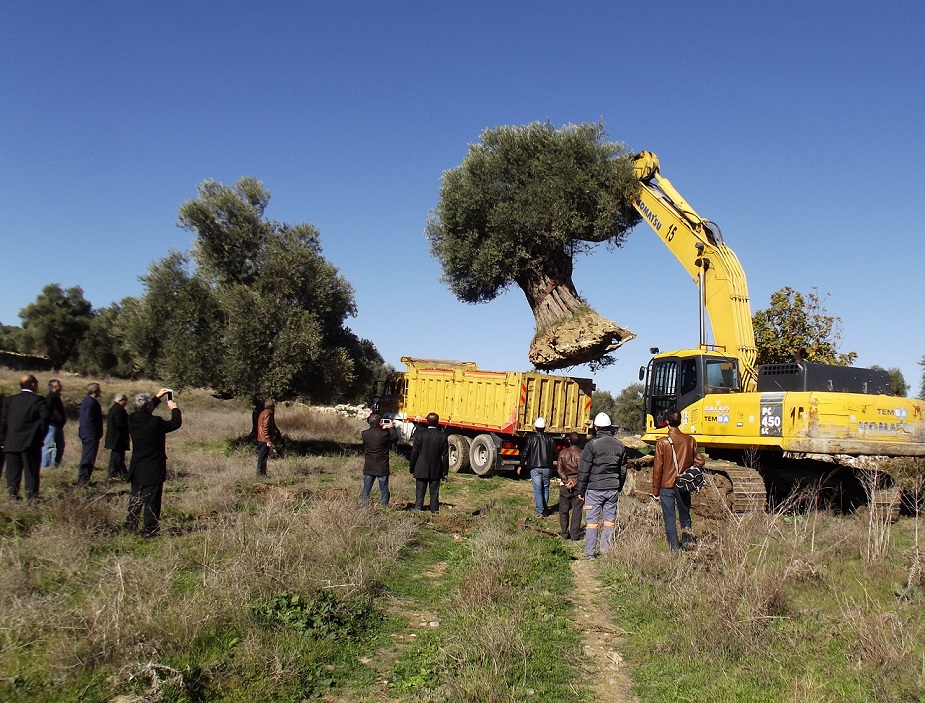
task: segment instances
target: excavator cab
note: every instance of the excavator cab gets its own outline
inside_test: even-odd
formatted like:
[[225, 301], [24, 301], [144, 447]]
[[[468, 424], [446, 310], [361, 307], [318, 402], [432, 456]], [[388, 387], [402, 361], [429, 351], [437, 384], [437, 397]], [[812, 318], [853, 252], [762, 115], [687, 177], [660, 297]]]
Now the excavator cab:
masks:
[[738, 359], [720, 353], [695, 350], [683, 350], [674, 352], [658, 354], [651, 359], [644, 372], [644, 405], [648, 430], [666, 427], [665, 412], [672, 407], [683, 410], [710, 394], [736, 393], [742, 391]]

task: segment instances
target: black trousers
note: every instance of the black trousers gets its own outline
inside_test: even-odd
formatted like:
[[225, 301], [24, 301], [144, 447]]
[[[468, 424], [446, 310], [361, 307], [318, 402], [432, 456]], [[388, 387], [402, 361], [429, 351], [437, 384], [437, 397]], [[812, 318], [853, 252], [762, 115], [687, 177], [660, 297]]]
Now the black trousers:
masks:
[[110, 454], [108, 470], [108, 478], [120, 478], [125, 479], [127, 472], [125, 457], [126, 451], [111, 450]]
[[430, 496], [430, 512], [435, 513], [439, 512], [439, 494], [440, 478], [434, 480], [416, 479], [416, 489], [415, 508], [418, 510], [423, 510], [423, 504], [426, 491], [429, 486]]
[[267, 462], [269, 454], [269, 446], [267, 442], [257, 442], [258, 447], [257, 464], [256, 472], [258, 476], [266, 476], [267, 472]]
[[159, 522], [161, 511], [163, 483], [146, 486], [138, 486], [133, 481], [125, 524], [126, 529], [133, 532], [137, 530], [139, 518], [143, 514], [143, 526], [140, 534], [151, 536], [159, 533]]
[[560, 485], [559, 505], [559, 511], [560, 533], [561, 537], [577, 541], [580, 537], [580, 532], [583, 510], [583, 502], [578, 498], [577, 489], [569, 489], [562, 485]]
[[82, 439], [82, 452], [78, 469], [78, 483], [88, 483], [95, 465], [99, 448], [100, 440], [96, 439], [92, 440]]
[[6, 476], [9, 495], [14, 498], [19, 498], [21, 484], [24, 483], [26, 498], [31, 499], [38, 495], [40, 482], [40, 469], [42, 449], [41, 446], [30, 448], [22, 452], [11, 452], [6, 454]]

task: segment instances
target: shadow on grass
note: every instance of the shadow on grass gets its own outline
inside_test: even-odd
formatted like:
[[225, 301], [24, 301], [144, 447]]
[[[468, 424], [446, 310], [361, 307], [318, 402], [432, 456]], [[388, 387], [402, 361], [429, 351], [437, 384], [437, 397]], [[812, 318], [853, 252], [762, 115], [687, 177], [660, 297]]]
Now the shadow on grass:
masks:
[[[303, 456], [324, 456], [363, 455], [363, 444], [358, 442], [317, 439], [295, 439], [284, 436], [282, 446], [282, 456], [290, 455]], [[236, 450], [256, 449], [256, 443], [252, 435], [243, 435], [231, 440], [231, 447]]]

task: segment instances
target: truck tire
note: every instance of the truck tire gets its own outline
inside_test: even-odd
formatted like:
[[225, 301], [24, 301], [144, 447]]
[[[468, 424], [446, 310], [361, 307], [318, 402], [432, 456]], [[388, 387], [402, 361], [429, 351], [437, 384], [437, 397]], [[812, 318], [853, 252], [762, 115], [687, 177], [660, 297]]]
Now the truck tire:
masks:
[[482, 434], [475, 437], [472, 441], [469, 450], [469, 459], [471, 468], [476, 475], [487, 477], [493, 474], [497, 466], [498, 450], [492, 437], [487, 434]]
[[448, 436], [449, 452], [449, 470], [453, 472], [462, 472], [470, 469], [470, 439], [465, 436], [457, 434], [452, 434]]

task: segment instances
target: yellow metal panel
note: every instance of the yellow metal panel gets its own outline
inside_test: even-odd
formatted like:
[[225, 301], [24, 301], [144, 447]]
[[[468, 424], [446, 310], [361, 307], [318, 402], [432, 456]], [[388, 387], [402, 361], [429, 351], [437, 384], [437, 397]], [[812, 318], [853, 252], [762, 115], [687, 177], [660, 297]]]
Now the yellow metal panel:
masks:
[[445, 424], [501, 433], [519, 433], [532, 430], [535, 417], [545, 417], [549, 432], [585, 432], [590, 414], [590, 395], [594, 384], [588, 380], [534, 373], [481, 371], [471, 362], [434, 361], [404, 357], [409, 371], [395, 376], [404, 380], [405, 393], [396, 401], [400, 407], [394, 409], [413, 419], [422, 419], [428, 412], [437, 412]]
[[[825, 392], [755, 392], [736, 394], [712, 394], [682, 411], [682, 430], [691, 434], [707, 449], [712, 446], [730, 448], [766, 447], [788, 452], [880, 456], [925, 456], [925, 421], [922, 401], [891, 396]], [[643, 440], [652, 443], [665, 432], [651, 428], [651, 423]]]

